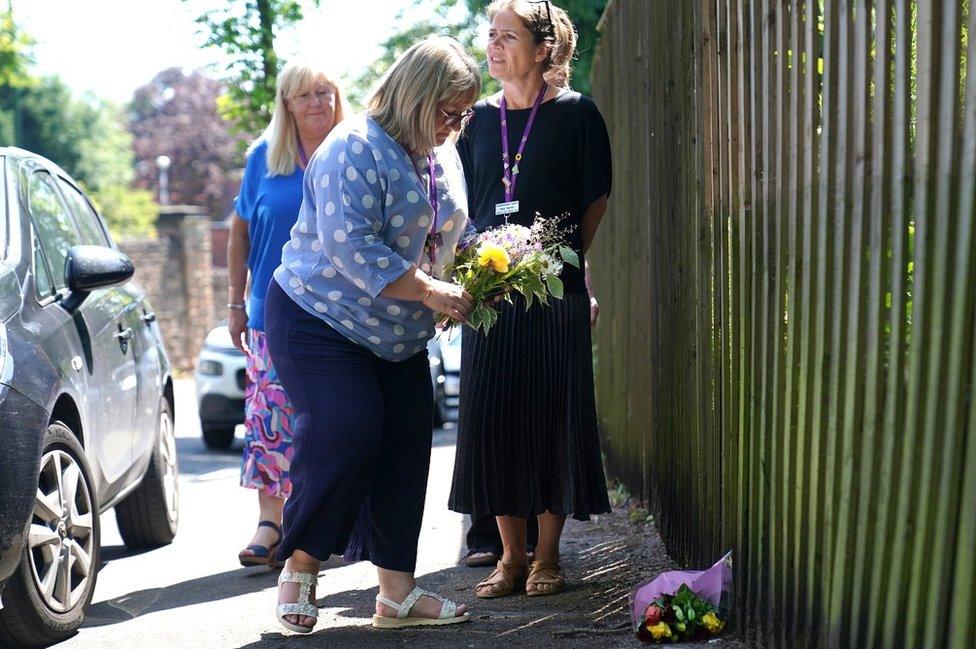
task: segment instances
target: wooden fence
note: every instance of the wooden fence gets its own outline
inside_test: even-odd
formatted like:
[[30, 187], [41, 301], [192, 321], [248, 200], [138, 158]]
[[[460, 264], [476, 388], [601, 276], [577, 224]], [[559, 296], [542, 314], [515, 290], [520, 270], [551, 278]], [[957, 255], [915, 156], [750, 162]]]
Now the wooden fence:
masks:
[[751, 641], [777, 647], [976, 647], [976, 263], [976, 74], [966, 74], [966, 62], [976, 56], [976, 9], [963, 0], [612, 0], [604, 17], [592, 78], [595, 97], [607, 119], [614, 149], [615, 185], [611, 206], [590, 258], [606, 318], [597, 331], [597, 391], [610, 473], [652, 501], [665, 542], [680, 562], [703, 567], [733, 548], [736, 580], [735, 629]]

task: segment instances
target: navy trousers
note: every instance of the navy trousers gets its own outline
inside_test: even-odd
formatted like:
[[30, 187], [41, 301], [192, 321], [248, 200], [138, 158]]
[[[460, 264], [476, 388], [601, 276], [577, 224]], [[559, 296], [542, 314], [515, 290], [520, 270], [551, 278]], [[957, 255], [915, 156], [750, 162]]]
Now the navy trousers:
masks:
[[282, 384], [294, 408], [293, 453], [290, 470], [294, 490], [285, 505], [283, 521], [284, 537], [276, 557], [285, 560], [297, 549], [323, 561], [333, 554], [346, 554], [348, 558], [369, 560], [379, 567], [406, 572], [414, 571], [428, 476], [432, 438], [433, 393], [426, 350], [402, 362], [387, 361], [345, 338], [322, 320], [304, 311], [272, 280], [265, 306], [265, 326], [270, 354]]

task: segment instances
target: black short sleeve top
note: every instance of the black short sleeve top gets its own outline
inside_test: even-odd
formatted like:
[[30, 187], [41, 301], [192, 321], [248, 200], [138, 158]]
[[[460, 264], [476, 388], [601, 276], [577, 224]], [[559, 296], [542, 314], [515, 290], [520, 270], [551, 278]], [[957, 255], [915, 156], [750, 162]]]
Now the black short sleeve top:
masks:
[[[530, 225], [537, 214], [549, 218], [565, 214], [561, 224], [571, 230], [566, 239], [578, 253], [581, 247], [580, 225], [582, 216], [588, 206], [602, 196], [610, 194], [612, 179], [610, 143], [605, 123], [593, 100], [576, 92], [566, 92], [541, 104], [520, 161], [514, 200], [519, 201], [519, 212], [508, 216], [510, 222]], [[474, 108], [474, 113], [457, 144], [467, 184], [469, 215], [478, 231], [505, 223], [505, 216], [496, 215], [495, 205], [504, 202], [500, 109], [482, 99]], [[507, 109], [507, 125], [510, 155], [514, 158], [531, 111]], [[567, 292], [584, 292], [583, 272], [566, 265], [562, 277]]]

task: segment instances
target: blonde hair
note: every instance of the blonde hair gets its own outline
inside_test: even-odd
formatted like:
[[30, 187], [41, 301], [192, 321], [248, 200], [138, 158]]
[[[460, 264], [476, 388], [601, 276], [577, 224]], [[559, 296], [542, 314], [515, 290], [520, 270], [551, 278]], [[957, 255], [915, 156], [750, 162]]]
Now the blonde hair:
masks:
[[475, 100], [480, 93], [481, 79], [477, 64], [455, 39], [447, 37], [428, 37], [412, 46], [394, 62], [378, 83], [367, 102], [367, 113], [391, 136], [411, 152], [430, 151], [436, 144], [437, 123], [441, 117], [438, 113], [438, 106], [441, 102], [460, 103]]
[[248, 149], [248, 156], [263, 140], [268, 143], [266, 156], [268, 176], [289, 175], [294, 171], [298, 154], [297, 137], [297, 125], [293, 115], [286, 105], [285, 100], [291, 98], [305, 90], [311, 90], [316, 82], [321, 82], [335, 89], [335, 102], [333, 127], [343, 119], [343, 106], [342, 95], [337, 83], [323, 70], [308, 63], [300, 62], [289, 62], [278, 75], [274, 108], [270, 122], [264, 132]]
[[542, 63], [544, 80], [549, 84], [559, 88], [568, 88], [572, 70], [570, 65], [576, 50], [577, 36], [575, 28], [567, 12], [549, 1], [549, 9], [552, 21], [550, 26], [545, 2], [531, 3], [524, 0], [494, 0], [487, 10], [488, 19], [492, 20], [497, 13], [509, 9], [517, 15], [533, 37], [537, 44], [546, 44], [549, 53]]

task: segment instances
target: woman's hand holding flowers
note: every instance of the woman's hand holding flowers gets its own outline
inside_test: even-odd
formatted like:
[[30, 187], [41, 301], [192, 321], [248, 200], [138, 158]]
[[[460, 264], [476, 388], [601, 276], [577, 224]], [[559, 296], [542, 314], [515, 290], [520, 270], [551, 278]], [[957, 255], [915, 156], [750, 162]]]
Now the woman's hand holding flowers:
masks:
[[428, 286], [429, 290], [422, 300], [423, 304], [437, 313], [441, 313], [456, 321], [465, 323], [474, 306], [474, 301], [471, 295], [459, 285], [438, 280], [432, 278]]

